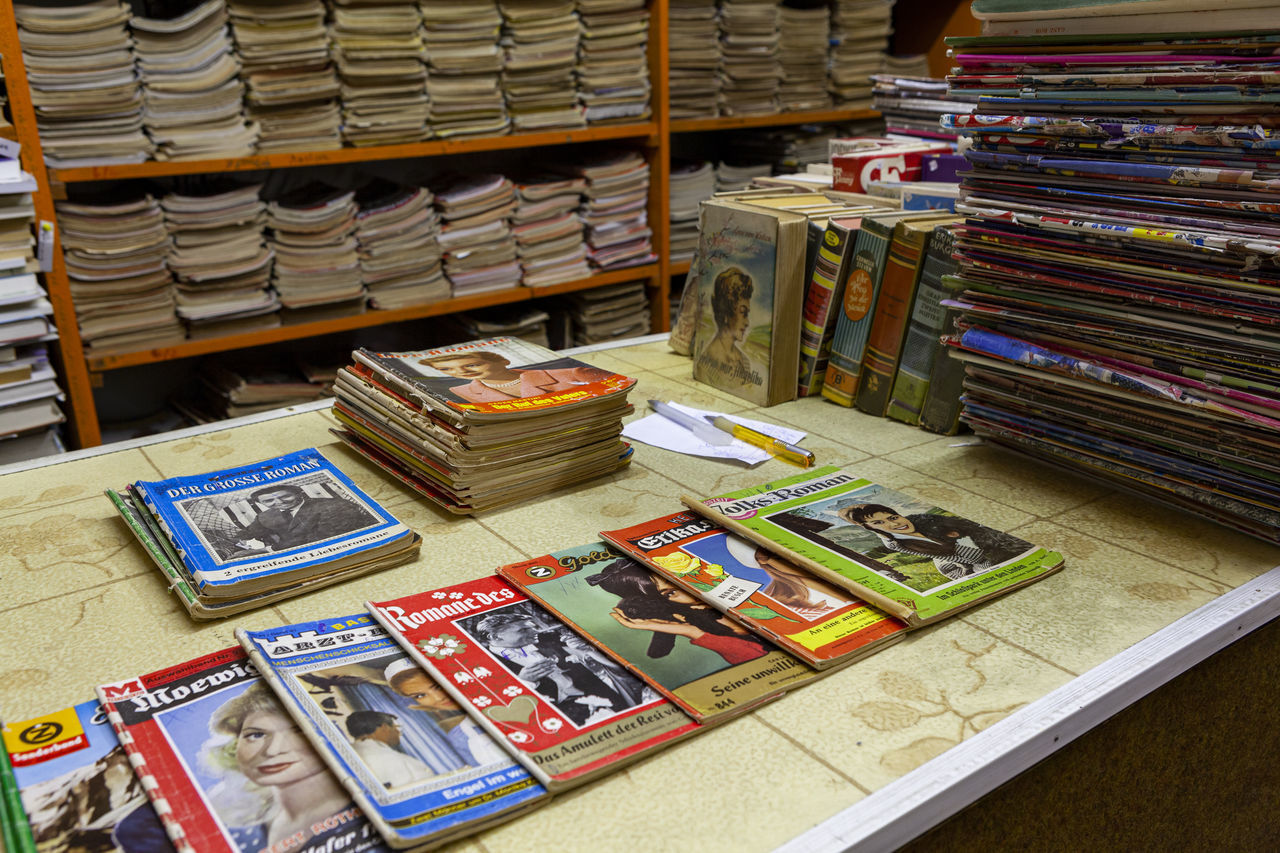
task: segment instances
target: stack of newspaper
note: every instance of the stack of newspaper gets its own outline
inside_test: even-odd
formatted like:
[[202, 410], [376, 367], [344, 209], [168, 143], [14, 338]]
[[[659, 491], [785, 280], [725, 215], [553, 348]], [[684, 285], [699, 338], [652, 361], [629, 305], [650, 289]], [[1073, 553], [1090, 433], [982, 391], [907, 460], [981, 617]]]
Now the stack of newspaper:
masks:
[[339, 83], [330, 56], [328, 35], [324, 24], [325, 6], [318, 0], [300, 0], [283, 4], [262, 0], [230, 0], [229, 7], [234, 37], [239, 51], [248, 88], [249, 116], [260, 124], [259, 151], [266, 152], [315, 150], [341, 147], [339, 97]]
[[522, 270], [517, 258], [516, 242], [507, 219], [517, 207], [516, 187], [503, 175], [489, 174], [456, 179], [436, 191], [436, 203], [443, 220], [439, 241], [444, 257], [444, 268], [455, 296], [518, 286]]
[[508, 336], [416, 352], [382, 353], [361, 349], [352, 354], [356, 363], [338, 372], [333, 413], [345, 425], [338, 437], [404, 483], [455, 514], [470, 514], [541, 496], [557, 488], [611, 473], [629, 462], [631, 448], [620, 440], [621, 418], [633, 410], [626, 397], [636, 380], [562, 356], [547, 349]]
[[77, 5], [15, 4], [14, 10], [43, 152], [47, 163], [54, 167], [142, 162], [150, 158], [154, 147], [143, 131], [143, 100], [127, 25], [130, 15], [128, 4], [114, 0], [95, 0]]
[[881, 70], [887, 58], [889, 38], [893, 31], [892, 20], [894, 0], [836, 0], [831, 16], [830, 88], [834, 95], [837, 107], [852, 109], [870, 108], [872, 89], [871, 76]]
[[730, 116], [775, 113], [779, 111], [778, 90], [783, 71], [778, 59], [779, 41], [779, 9], [777, 4], [758, 0], [723, 0], [720, 19], [722, 64], [719, 105], [721, 114]]
[[572, 293], [564, 297], [572, 322], [573, 345], [581, 346], [623, 339], [648, 333], [651, 325], [650, 304], [644, 281], [636, 281]]
[[389, 309], [438, 301], [450, 297], [450, 286], [443, 273], [439, 243], [439, 217], [433, 206], [434, 197], [426, 187], [403, 187], [384, 180], [376, 180], [357, 191], [356, 238], [360, 269], [371, 308]]
[[672, 0], [669, 4], [669, 40], [668, 63], [670, 114], [672, 119], [717, 117], [719, 113], [718, 100], [720, 85], [721, 57], [717, 16], [717, 3], [713, 0]]
[[208, 0], [173, 18], [134, 16], [130, 22], [145, 101], [144, 127], [156, 146], [156, 160], [244, 156], [254, 152], [258, 135], [257, 125], [247, 122], [243, 108], [244, 85], [239, 75], [240, 65], [227, 26], [228, 17], [224, 0]]
[[673, 161], [670, 173], [670, 205], [669, 259], [674, 263], [691, 259], [697, 246], [699, 209], [700, 202], [712, 196], [716, 191], [716, 169], [711, 161]]
[[650, 116], [650, 88], [647, 50], [649, 21], [649, 12], [643, 0], [576, 0], [583, 29], [577, 69], [578, 91], [586, 110], [586, 119], [588, 123], [640, 121]]
[[578, 209], [587, 183], [580, 177], [539, 175], [516, 181], [519, 204], [511, 217], [522, 270], [522, 283], [533, 286], [587, 278], [590, 274], [582, 222]]
[[119, 491], [106, 490], [109, 498], [166, 577], [180, 602], [195, 619], [229, 615], [415, 559], [421, 538], [387, 512], [314, 448], [283, 456], [221, 470], [154, 481], [135, 481]]
[[516, 131], [556, 127], [581, 127], [585, 125], [584, 113], [576, 93], [573, 74], [578, 54], [580, 23], [572, 0], [502, 0], [498, 3], [503, 19], [502, 43], [505, 55], [502, 83], [509, 111]]
[[582, 209], [583, 219], [587, 226], [588, 256], [593, 265], [600, 269], [612, 269], [654, 262], [656, 258], [651, 243], [652, 232], [647, 223], [649, 167], [643, 156], [634, 151], [616, 151], [589, 158], [572, 170], [586, 180], [585, 202]]
[[309, 309], [319, 306], [343, 315], [364, 311], [365, 296], [357, 250], [355, 192], [334, 189], [320, 183], [312, 183], [286, 194], [268, 205], [268, 224], [272, 231], [271, 243], [276, 255], [275, 268], [272, 282], [285, 309]]
[[503, 55], [499, 40], [502, 18], [494, 0], [419, 0], [418, 7], [422, 17], [428, 62], [428, 92], [431, 105], [431, 130], [438, 137], [483, 134], [503, 134], [509, 129], [510, 120], [507, 114], [501, 86]]
[[333, 0], [330, 31], [341, 87], [344, 138], [348, 144], [357, 146], [414, 142], [426, 137], [429, 109], [426, 90], [426, 60], [420, 16], [412, 5], [381, 0]]
[[779, 96], [780, 102], [789, 111], [829, 109], [833, 103], [827, 88], [829, 35], [829, 11], [825, 0], [789, 0], [779, 6], [779, 58], [782, 74]]

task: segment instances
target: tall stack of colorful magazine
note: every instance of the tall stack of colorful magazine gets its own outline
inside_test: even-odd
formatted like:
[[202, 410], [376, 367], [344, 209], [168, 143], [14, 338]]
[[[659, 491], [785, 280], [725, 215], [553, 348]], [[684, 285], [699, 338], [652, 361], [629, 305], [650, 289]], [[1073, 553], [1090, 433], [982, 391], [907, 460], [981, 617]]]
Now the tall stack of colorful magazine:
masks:
[[630, 462], [631, 448], [620, 439], [622, 417], [634, 410], [626, 397], [636, 380], [562, 356], [546, 348], [509, 336], [422, 351], [387, 353], [360, 349], [353, 352], [354, 364], [340, 371], [335, 386], [334, 414], [346, 427], [334, 434], [396, 478], [453, 513], [471, 514], [522, 501], [564, 486], [611, 473]]
[[1256, 29], [1242, 29], [1250, 2], [1219, 4], [1218, 11], [1190, 11], [1178, 0], [1126, 3], [1117, 15], [1111, 4], [979, 2], [973, 8], [984, 21], [984, 36], [950, 39], [957, 65], [950, 79], [952, 93], [980, 96], [976, 114], [944, 120], [972, 140], [958, 211], [969, 218], [957, 237], [962, 318], [952, 342], [967, 371], [964, 419], [981, 435], [1001, 445], [1164, 501], [1269, 541], [1280, 543], [1280, 224], [1280, 55], [1280, 16], [1251, 14]]

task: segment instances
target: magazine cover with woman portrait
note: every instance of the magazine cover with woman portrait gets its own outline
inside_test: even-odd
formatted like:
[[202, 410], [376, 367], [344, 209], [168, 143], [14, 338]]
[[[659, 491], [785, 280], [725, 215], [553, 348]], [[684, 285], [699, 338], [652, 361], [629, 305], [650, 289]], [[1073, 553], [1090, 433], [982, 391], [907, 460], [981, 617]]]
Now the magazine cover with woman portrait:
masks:
[[549, 800], [545, 789], [472, 719], [421, 669], [368, 613], [256, 631], [236, 630], [236, 635], [254, 663], [335, 774], [345, 783], [356, 802], [394, 848], [435, 844], [480, 830]]
[[471, 716], [552, 791], [580, 784], [699, 729], [695, 722], [593, 646], [550, 613], [499, 577], [491, 576], [394, 600], [368, 603], [370, 611], [413, 658], [426, 669]]
[[599, 541], [500, 568], [499, 574], [521, 589], [703, 724], [719, 722], [810, 681], [820, 673], [743, 627], [740, 623], [667, 582], [646, 567]]
[[[175, 849], [181, 853], [354, 853], [389, 850], [372, 824], [368, 822], [239, 647], [216, 652], [164, 670], [97, 688], [98, 696]], [[162, 849], [135, 837], [133, 849]]]
[[776, 554], [690, 511], [683, 511], [620, 530], [600, 532], [605, 541], [655, 571], [655, 582], [672, 584], [679, 590], [666, 592], [670, 599], [682, 592], [716, 608], [818, 669], [852, 662], [904, 637], [907, 625]]
[[938, 619], [1062, 568], [1062, 555], [835, 468], [831, 466], [762, 485], [699, 501], [681, 497], [687, 505], [716, 522], [838, 584], [914, 626]]
[[568, 410], [613, 397], [621, 407], [635, 379], [586, 364], [530, 342], [511, 337], [500, 337], [420, 351], [388, 353], [358, 349], [352, 354], [356, 362], [378, 380], [425, 407], [479, 421]]
[[254, 463], [203, 474], [175, 477], [159, 481], [137, 481], [134, 485], [182, 558], [202, 594], [212, 596], [239, 596], [301, 579], [307, 575], [335, 571], [355, 562], [399, 558], [418, 546], [413, 532], [382, 508], [314, 448]]

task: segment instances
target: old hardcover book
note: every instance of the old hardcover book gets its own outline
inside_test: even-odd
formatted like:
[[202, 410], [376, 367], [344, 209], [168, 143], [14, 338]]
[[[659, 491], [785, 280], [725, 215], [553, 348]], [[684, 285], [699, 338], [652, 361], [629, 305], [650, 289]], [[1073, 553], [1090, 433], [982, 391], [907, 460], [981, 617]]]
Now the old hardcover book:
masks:
[[799, 362], [800, 318], [804, 295], [803, 268], [808, 217], [791, 211], [768, 209], [715, 198], [704, 204], [697, 267], [700, 310], [693, 342], [693, 378], [762, 407], [792, 400], [795, 396]]
[[723, 721], [817, 678], [817, 672], [698, 599], [678, 592], [649, 569], [597, 542], [499, 568], [499, 573], [590, 639], [594, 644], [704, 724]]
[[367, 606], [393, 638], [489, 733], [551, 791], [567, 789], [604, 774], [698, 730], [699, 726], [678, 708], [608, 658], [550, 612], [499, 577], [490, 576]]
[[313, 448], [255, 463], [196, 475], [181, 476], [159, 481], [138, 481], [131, 486], [154, 519], [201, 595], [214, 599], [242, 598], [363, 565], [368, 570], [402, 563], [416, 555], [420, 538], [365, 494], [351, 480]]
[[907, 625], [773, 553], [692, 512], [682, 511], [623, 529], [600, 533], [614, 547], [648, 567], [664, 580], [731, 617], [817, 669], [852, 662], [904, 638]]
[[836, 320], [843, 297], [843, 289], [852, 260], [862, 217], [830, 218], [827, 225], [806, 290], [802, 317], [800, 355], [797, 395], [801, 397], [814, 395], [820, 391], [826, 372]]
[[862, 376], [863, 362], [874, 309], [877, 302], [895, 224], [900, 221], [933, 217], [937, 214], [897, 211], [867, 214], [862, 219], [854, 248], [854, 257], [845, 277], [821, 392], [825, 398], [844, 406], [853, 406]]
[[940, 619], [1057, 571], [1063, 564], [1062, 555], [871, 482], [836, 467], [826, 467], [792, 477], [702, 500], [682, 495], [682, 502], [706, 517], [828, 579], [914, 627]]
[[97, 688], [99, 699], [175, 849], [181, 853], [258, 853], [266, 848], [310, 853], [387, 850], [373, 825], [366, 820], [238, 646], [155, 672]]
[[547, 791], [422, 670], [368, 613], [256, 631], [237, 629], [236, 637], [309, 741], [389, 845], [396, 848], [434, 846], [508, 819], [548, 801]]
[[855, 405], [861, 411], [883, 418], [887, 408], [919, 279], [924, 246], [935, 222], [927, 220], [899, 222], [894, 226], [894, 234], [871, 321]]
[[27, 720], [10, 722], [4, 725], [4, 747], [9, 757], [24, 814], [39, 853], [72, 853], [76, 851], [125, 851], [143, 849], [140, 842], [155, 839], [159, 846], [145, 848], [163, 850], [168, 846], [163, 827], [97, 699]]
[[960, 429], [961, 398], [965, 373], [963, 362], [951, 356], [950, 342], [956, 319], [962, 314], [962, 309], [944, 305], [943, 326], [942, 330], [948, 340], [941, 343], [935, 355], [927, 390], [922, 406], [919, 424], [922, 429], [945, 435], [955, 435]]
[[945, 307], [940, 303], [950, 296], [943, 277], [956, 273], [958, 262], [951, 257], [955, 239], [953, 229], [945, 225], [936, 225], [930, 235], [921, 268], [917, 291], [886, 413], [888, 417], [913, 425], [918, 425], [944, 328]]

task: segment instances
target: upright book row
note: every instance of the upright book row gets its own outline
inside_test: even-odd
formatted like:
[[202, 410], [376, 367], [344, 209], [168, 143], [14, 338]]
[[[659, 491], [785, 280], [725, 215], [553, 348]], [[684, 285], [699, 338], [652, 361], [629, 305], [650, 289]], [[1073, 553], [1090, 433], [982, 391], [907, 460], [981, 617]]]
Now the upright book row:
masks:
[[[89, 704], [7, 727], [6, 738], [35, 836], [52, 851], [93, 836], [131, 850], [164, 834], [179, 851], [427, 849], [544, 805], [552, 794], [581, 785], [823, 676], [902, 638], [906, 632], [1060, 569], [1062, 556], [836, 469], [827, 468], [706, 500], [683, 499], [692, 509], [602, 534], [605, 539], [501, 567], [495, 575], [368, 605], [363, 612], [264, 630], [236, 629], [241, 646], [100, 687], [101, 713]], [[115, 813], [88, 826], [69, 811], [77, 793], [102, 785], [93, 778], [110, 779]], [[66, 734], [52, 743], [25, 736], [56, 719]], [[118, 747], [101, 721], [106, 717], [119, 738]], [[118, 774], [126, 758], [136, 774]]]

